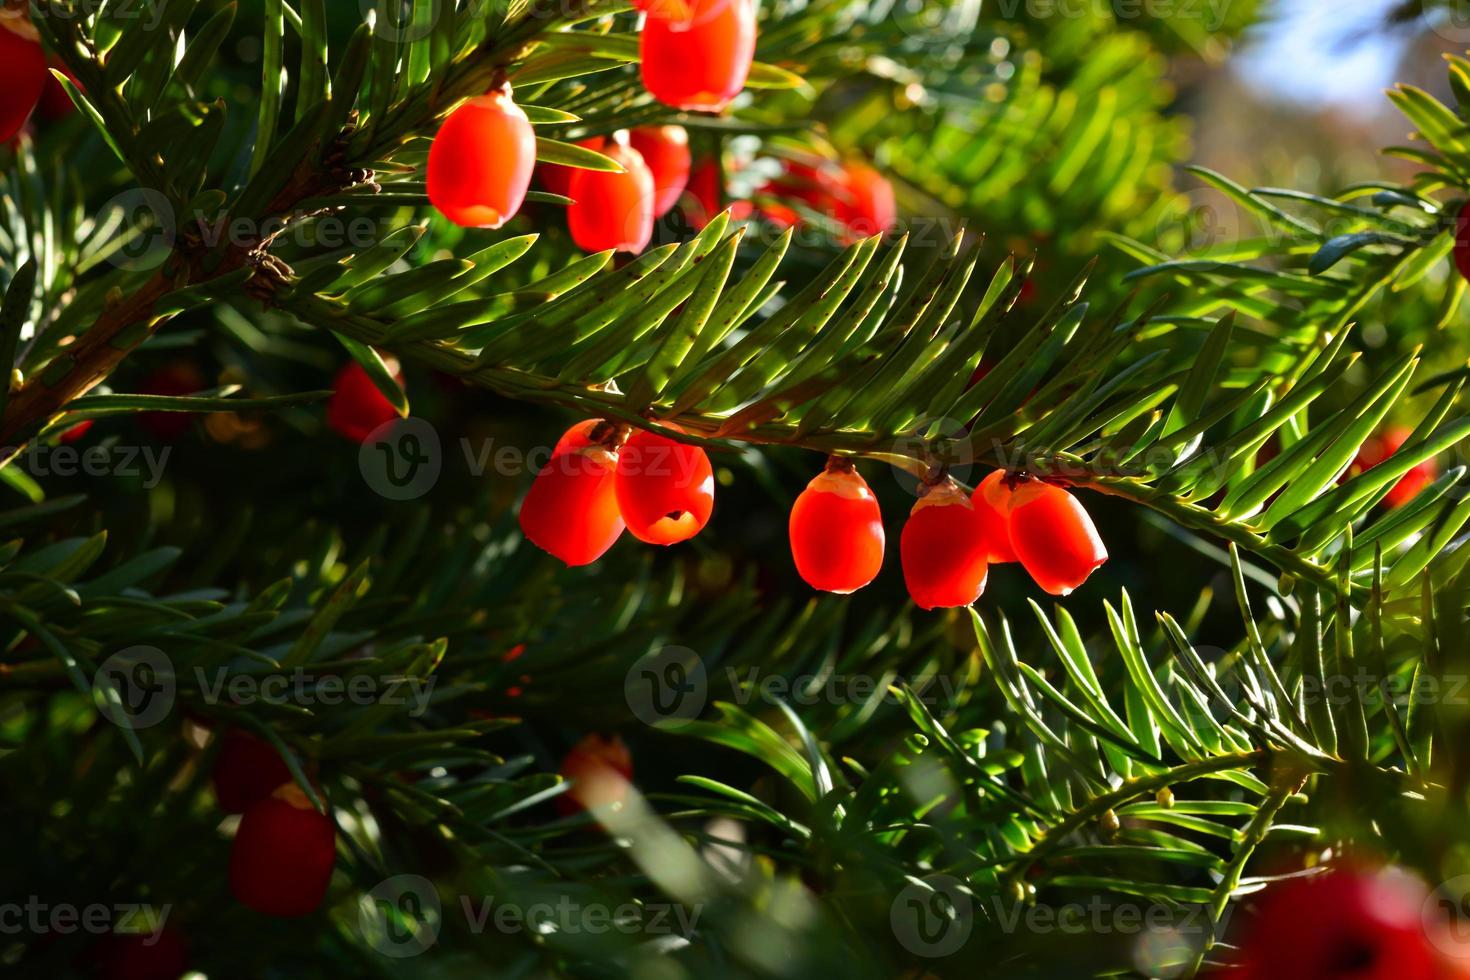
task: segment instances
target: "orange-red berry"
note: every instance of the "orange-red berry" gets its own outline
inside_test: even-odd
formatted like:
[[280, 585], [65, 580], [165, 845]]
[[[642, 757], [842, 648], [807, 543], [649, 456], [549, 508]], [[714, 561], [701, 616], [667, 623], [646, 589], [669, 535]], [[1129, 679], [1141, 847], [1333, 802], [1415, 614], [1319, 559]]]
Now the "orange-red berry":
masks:
[[460, 104], [445, 120], [431, 145], [427, 168], [427, 190], [430, 201], [446, 218], [460, 226], [499, 229], [519, 211], [528, 189], [535, 164], [535, 135], [523, 110], [513, 102], [508, 85]]
[[584, 810], [619, 802], [625, 798], [633, 772], [631, 753], [620, 737], [591, 734], [579, 741], [563, 758], [559, 774], [572, 786], [555, 800], [558, 811], [566, 817]]
[[654, 218], [661, 217], [672, 209], [681, 197], [689, 181], [692, 161], [687, 132], [680, 126], [667, 125], [631, 130], [630, 144], [643, 158], [653, 177], [655, 189]]
[[859, 161], [853, 161], [844, 164], [836, 200], [835, 217], [846, 226], [854, 240], [890, 231], [897, 224], [897, 211], [894, 191], [889, 181], [873, 167]]
[[885, 537], [879, 505], [869, 486], [849, 462], [833, 461], [799, 495], [791, 511], [789, 529], [793, 559], [801, 578], [815, 589], [841, 594], [851, 593], [869, 584], [878, 575], [884, 555]]
[[399, 412], [377, 386], [364, 368], [355, 361], [350, 361], [339, 370], [334, 380], [334, 391], [327, 404], [327, 424], [343, 437], [362, 443], [381, 425], [399, 418]]
[[[1395, 425], [1370, 438], [1361, 446], [1350, 472], [1360, 473], [1384, 462], [1399, 450], [1412, 434], [1412, 429]], [[1415, 466], [1403, 475], [1389, 490], [1383, 499], [1383, 503], [1390, 508], [1400, 507], [1411, 500], [1438, 476], [1439, 468], [1435, 459], [1431, 457]]]
[[293, 778], [283, 759], [275, 749], [257, 737], [241, 729], [230, 729], [221, 738], [221, 745], [211, 773], [212, 784], [219, 807], [227, 813], [242, 813], [252, 804], [271, 795], [273, 791]]
[[655, 185], [652, 173], [640, 154], [629, 146], [614, 142], [604, 150], [604, 154], [622, 166], [625, 172], [619, 173], [577, 169], [572, 176], [568, 192], [574, 203], [567, 208], [568, 223], [573, 239], [580, 248], [590, 252], [612, 249], [634, 253], [640, 253], [651, 240], [654, 224]]
[[1470, 280], [1470, 203], [1467, 203], [1457, 215], [1455, 239], [1453, 249], [1453, 256], [1457, 269], [1463, 277]]
[[684, 0], [686, 11], [665, 0], [650, 12], [640, 38], [642, 77], [646, 88], [659, 101], [685, 111], [722, 111], [743, 89], [753, 61], [756, 42], [756, 0]]
[[521, 507], [519, 521], [523, 532], [531, 542], [572, 567], [593, 563], [611, 547], [624, 530], [615, 488], [615, 473], [619, 454], [606, 446], [591, 443], [590, 434], [599, 422], [575, 425], [562, 438], [548, 463], [537, 475]]
[[1012, 495], [1004, 471], [996, 470], [980, 482], [972, 495], [972, 502], [985, 528], [985, 534], [989, 545], [988, 562], [992, 564], [1018, 561], [1010, 539], [1009, 507]]
[[96, 967], [96, 975], [102, 980], [176, 980], [188, 970], [188, 944], [180, 931], [170, 923], [154, 931], [140, 932], [113, 932], [102, 938], [94, 949], [91, 957]]
[[714, 478], [711, 464], [704, 449], [645, 430], [637, 430], [620, 451], [617, 464], [616, 487], [618, 506], [629, 531], [640, 540], [652, 544], [669, 545], [685, 541], [699, 533], [709, 520], [714, 504]]
[[0, 142], [7, 142], [16, 136], [35, 108], [50, 77], [45, 56], [29, 20], [22, 18], [0, 18]]
[[[537, 166], [536, 173], [543, 187], [549, 192], [565, 197], [570, 197], [570, 186], [573, 175], [583, 168], [549, 163], [542, 163]], [[574, 142], [577, 146], [602, 153], [607, 141], [605, 136], [595, 136]]]
[[317, 811], [295, 783], [280, 786], [273, 794], [252, 804], [241, 818], [232, 847], [229, 876], [231, 891], [239, 902], [263, 914], [286, 918], [308, 915], [319, 907], [328, 889], [335, 859], [335, 828], [328, 816]]
[[1010, 519], [1010, 540], [1018, 560], [1043, 590], [1054, 595], [1066, 595], [1084, 583], [1093, 571], [1107, 560], [1108, 554], [1089, 515], [1072, 494], [1062, 488], [1037, 480], [1032, 480], [1017, 487], [1011, 494]]
[[981, 595], [986, 583], [990, 546], [985, 527], [969, 497], [948, 477], [931, 488], [916, 503], [901, 533], [900, 548], [905, 581], [912, 600], [923, 609], [958, 607], [971, 604]]
[[701, 230], [723, 209], [723, 186], [719, 161], [713, 157], [706, 157], [693, 164], [685, 195], [684, 214], [694, 229]]
[[1401, 871], [1347, 869], [1278, 881], [1264, 890], [1231, 958], [1234, 969], [1220, 976], [1240, 976], [1249, 980], [1330, 980], [1350, 977], [1354, 980], [1444, 980], [1463, 975], [1462, 963], [1440, 954], [1461, 944], [1450, 934], [1451, 924], [1441, 919], [1441, 903], [1431, 903], [1425, 886]]

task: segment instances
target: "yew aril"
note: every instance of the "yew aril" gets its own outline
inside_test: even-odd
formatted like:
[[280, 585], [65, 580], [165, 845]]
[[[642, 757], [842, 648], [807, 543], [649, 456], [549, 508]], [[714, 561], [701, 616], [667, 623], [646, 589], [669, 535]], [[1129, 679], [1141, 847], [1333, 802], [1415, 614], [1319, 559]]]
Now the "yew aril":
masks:
[[188, 943], [182, 933], [172, 924], [165, 924], [155, 931], [110, 933], [99, 941], [91, 956], [99, 980], [177, 980], [188, 971], [189, 955]]
[[982, 594], [987, 578], [990, 545], [984, 524], [970, 499], [951, 478], [946, 477], [939, 483], [929, 487], [915, 504], [901, 533], [900, 550], [906, 586], [915, 604], [924, 609], [960, 607], [970, 605]]
[[241, 729], [230, 729], [221, 736], [221, 744], [211, 772], [212, 784], [218, 805], [225, 813], [242, 813], [255, 802], [268, 797], [279, 787], [293, 780], [290, 771], [278, 751], [259, 738]]
[[799, 574], [813, 589], [847, 595], [869, 584], [878, 575], [884, 555], [885, 537], [879, 505], [869, 486], [848, 461], [833, 459], [797, 498], [790, 514], [789, 531], [793, 558]]
[[1394, 870], [1349, 869], [1281, 880], [1268, 887], [1255, 902], [1255, 912], [1242, 932], [1230, 974], [1252, 980], [1440, 980], [1465, 975], [1439, 954], [1437, 940], [1450, 949], [1455, 945], [1442, 924], [1426, 914], [1427, 910], [1439, 911], [1438, 904], [1427, 904], [1428, 891], [1415, 879]]
[[429, 200], [447, 219], [460, 226], [499, 229], [521, 209], [535, 166], [536, 149], [534, 132], [524, 112], [513, 100], [508, 85], [462, 103], [445, 119], [431, 145], [426, 174]]
[[659, 101], [685, 111], [721, 112], [743, 89], [753, 61], [756, 41], [756, 0], [687, 0], [687, 10], [679, 11], [673, 3], [661, 0], [649, 15], [640, 37], [641, 69], [645, 87]]
[[563, 758], [559, 771], [562, 778], [571, 784], [568, 790], [554, 799], [558, 810], [563, 816], [571, 816], [583, 810], [613, 804], [625, 799], [633, 772], [632, 755], [621, 737], [592, 734], [580, 740]]
[[1456, 231], [1453, 249], [1453, 256], [1456, 267], [1463, 277], [1470, 281], [1470, 203], [1467, 203], [1458, 213], [1456, 221]]
[[[541, 184], [548, 192], [569, 198], [572, 177], [583, 168], [543, 162], [536, 167], [536, 174]], [[602, 152], [608, 140], [603, 136], [595, 136], [575, 141], [575, 145], [598, 152]]]
[[1093, 571], [1107, 560], [1108, 555], [1093, 522], [1079, 501], [1066, 490], [1039, 480], [1029, 480], [1012, 491], [1009, 514], [1010, 542], [1018, 559], [1042, 590], [1054, 595], [1066, 595], [1084, 583]]
[[720, 163], [715, 157], [705, 157], [692, 165], [684, 199], [683, 212], [686, 219], [695, 230], [702, 230], [723, 208], [724, 193]]
[[835, 196], [835, 217], [846, 226], [852, 238], [863, 238], [890, 231], [897, 224], [897, 211], [894, 191], [889, 181], [873, 167], [860, 161], [851, 161], [844, 164], [838, 192]]
[[655, 189], [654, 215], [657, 219], [669, 212], [679, 200], [689, 182], [692, 162], [687, 133], [683, 127], [671, 125], [633, 129], [629, 137], [631, 146], [641, 155], [652, 175]]
[[[1360, 448], [1350, 472], [1355, 475], [1382, 464], [1398, 451], [1413, 433], [1409, 427], [1395, 426], [1386, 429], [1365, 441]], [[1383, 499], [1384, 505], [1390, 508], [1397, 508], [1409, 502], [1439, 475], [1439, 467], [1435, 459], [1431, 457], [1408, 470], [1389, 490]]]
[[972, 502], [985, 528], [985, 535], [989, 544], [988, 562], [992, 564], [1014, 562], [1018, 560], [1010, 539], [1010, 527], [1009, 512], [1012, 494], [1005, 471], [997, 470], [987, 476], [976, 488], [972, 496]]
[[[360, 443], [365, 442], [379, 427], [400, 417], [398, 411], [377, 386], [364, 368], [355, 361], [350, 361], [338, 371], [334, 379], [333, 394], [328, 400], [326, 414], [328, 425], [341, 436]], [[395, 363], [388, 364], [401, 381]]]
[[713, 510], [715, 481], [711, 464], [704, 449], [646, 430], [636, 430], [618, 454], [616, 485], [618, 506], [629, 531], [640, 540], [650, 544], [671, 545], [693, 538], [707, 523]]
[[562, 438], [548, 463], [537, 475], [520, 509], [519, 522], [523, 532], [532, 543], [572, 567], [590, 564], [607, 552], [624, 530], [615, 488], [615, 473], [619, 454], [607, 445], [590, 442], [590, 435], [600, 423], [594, 421], [589, 429], [586, 422], [573, 427]]
[[638, 152], [625, 144], [614, 142], [603, 151], [605, 155], [623, 167], [624, 173], [576, 169], [571, 179], [568, 195], [575, 202], [567, 207], [568, 225], [574, 240], [579, 247], [589, 252], [612, 250], [640, 253], [652, 238], [654, 223], [655, 186], [651, 171]]
[[35, 108], [50, 77], [45, 56], [34, 29], [26, 18], [0, 18], [0, 142], [8, 142], [20, 131]]
[[[142, 394], [181, 397], [196, 394], [206, 386], [204, 374], [190, 361], [176, 361], [150, 374], [139, 387]], [[186, 412], [150, 411], [138, 413], [137, 419], [140, 424], [158, 439], [169, 442], [176, 441], [188, 433], [192, 424], [191, 414]]]
[[279, 787], [273, 794], [252, 804], [242, 815], [232, 847], [229, 873], [230, 889], [237, 900], [261, 914], [291, 919], [307, 915], [319, 908], [328, 888], [335, 860], [335, 828], [330, 818], [316, 810], [297, 784], [291, 783]]

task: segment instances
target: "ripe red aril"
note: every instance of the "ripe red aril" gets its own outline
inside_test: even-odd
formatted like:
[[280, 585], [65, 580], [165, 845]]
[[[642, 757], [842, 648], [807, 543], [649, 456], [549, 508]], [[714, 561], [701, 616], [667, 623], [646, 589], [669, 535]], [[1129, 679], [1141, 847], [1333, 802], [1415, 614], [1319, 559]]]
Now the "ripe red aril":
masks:
[[1434, 938], [1449, 942], [1440, 922], [1426, 918], [1427, 889], [1402, 871], [1339, 870], [1275, 882], [1257, 900], [1256, 913], [1244, 929], [1230, 975], [1251, 980], [1444, 980], [1459, 975], [1437, 952]]
[[652, 173], [640, 154], [625, 143], [613, 142], [603, 153], [624, 168], [623, 173], [587, 170], [574, 170], [568, 193], [574, 203], [567, 208], [568, 223], [573, 239], [580, 248], [590, 252], [612, 249], [634, 253], [640, 253], [651, 240], [654, 224], [655, 185]]
[[[364, 368], [357, 361], [350, 361], [339, 370], [334, 380], [334, 393], [327, 402], [327, 424], [340, 435], [357, 442], [365, 442], [374, 431], [384, 424], [400, 417], [398, 411], [377, 386]], [[385, 361], [396, 377], [401, 381], [396, 362]]]
[[692, 161], [687, 132], [680, 126], [667, 125], [631, 130], [630, 144], [643, 158], [653, 177], [655, 189], [654, 218], [661, 217], [672, 209], [681, 197], [689, 181]]
[[753, 61], [756, 41], [756, 0], [682, 0], [688, 7], [682, 11], [668, 0], [660, 0], [647, 19], [640, 38], [641, 68], [644, 85], [657, 100], [684, 111], [722, 111], [743, 89]]
[[860, 161], [849, 161], [843, 165], [838, 192], [835, 196], [835, 217], [846, 226], [853, 240], [887, 232], [897, 224], [897, 211], [894, 192], [891, 183], [873, 167]]
[[988, 569], [987, 558], [991, 545], [986, 536], [986, 528], [970, 499], [951, 478], [946, 476], [939, 483], [929, 486], [914, 506], [901, 534], [900, 549], [905, 581], [912, 599], [920, 608], [927, 609], [967, 606], [979, 598], [985, 587]]
[[252, 804], [269, 796], [277, 787], [292, 781], [292, 776], [280, 754], [263, 740], [237, 727], [221, 735], [221, 743], [211, 774], [212, 785], [220, 808], [227, 813], [242, 813]]
[[1009, 514], [1010, 541], [1018, 560], [1043, 590], [1054, 595], [1066, 595], [1085, 582], [1092, 572], [1107, 560], [1108, 554], [1090, 517], [1080, 503], [1066, 490], [1039, 480], [1031, 480], [1016, 487], [1012, 493]]
[[528, 540], [572, 567], [587, 565], [601, 557], [624, 531], [615, 488], [615, 475], [619, 453], [610, 445], [591, 441], [593, 433], [606, 422], [581, 423], [564, 434], [547, 465], [538, 473], [520, 509], [519, 523]]
[[275, 790], [273, 794], [252, 804], [242, 815], [232, 847], [229, 876], [231, 891], [239, 902], [263, 914], [286, 918], [303, 916], [317, 910], [326, 894], [335, 860], [335, 828], [330, 818], [316, 810], [296, 783], [285, 784]]
[[427, 190], [430, 201], [448, 220], [465, 227], [500, 228], [521, 209], [535, 166], [536, 149], [534, 132], [523, 110], [513, 102], [509, 84], [462, 103], [445, 119], [431, 145], [427, 167]]
[[35, 108], [50, 78], [45, 57], [35, 29], [25, 17], [0, 17], [0, 142], [7, 142], [16, 136]]
[[1470, 203], [1467, 203], [1458, 214], [1456, 222], [1456, 230], [1453, 251], [1453, 256], [1457, 269], [1463, 277], [1470, 280]]
[[684, 216], [695, 230], [702, 230], [723, 208], [723, 188], [720, 162], [715, 157], [706, 157], [693, 164], [684, 199]]
[[[140, 385], [141, 394], [180, 397], [196, 394], [206, 385], [204, 374], [190, 361], [175, 361], [149, 375]], [[170, 442], [178, 440], [188, 432], [192, 424], [190, 412], [148, 411], [137, 414], [137, 421], [158, 439]]]
[[[704, 449], [646, 430], [636, 430], [618, 455], [616, 479], [617, 503], [629, 531], [640, 540], [650, 544], [672, 545], [692, 538], [706, 525], [713, 510], [715, 481], [711, 464]], [[666, 424], [666, 428], [677, 431], [676, 427]]]
[[985, 535], [989, 545], [988, 562], [992, 564], [1018, 561], [1010, 539], [1009, 511], [1012, 493], [1003, 470], [995, 470], [976, 487], [971, 499], [976, 511], [985, 527]]
[[[1383, 463], [1399, 450], [1413, 433], [1409, 427], [1395, 426], [1386, 429], [1371, 437], [1363, 443], [1349, 472], [1355, 475]], [[1383, 503], [1390, 508], [1400, 507], [1411, 500], [1438, 476], [1439, 468], [1435, 459], [1431, 457], [1408, 470], [1389, 490], [1383, 499]]]
[[833, 457], [823, 472], [813, 479], [797, 499], [790, 514], [789, 529], [793, 558], [801, 578], [815, 589], [841, 594], [851, 593], [869, 584], [880, 571], [884, 553], [885, 537], [879, 505], [869, 486], [849, 461]]
[[102, 938], [92, 952], [91, 958], [95, 964], [97, 976], [102, 980], [176, 980], [188, 970], [188, 944], [180, 931], [173, 924], [165, 924], [155, 931], [133, 932], [113, 932]]
[[557, 810], [564, 816], [573, 815], [584, 810], [619, 802], [625, 798], [633, 772], [631, 754], [621, 737], [592, 734], [580, 740], [563, 758], [560, 768], [561, 777], [572, 784], [567, 791], [556, 797]]
[[[565, 197], [570, 197], [570, 185], [573, 176], [583, 168], [558, 164], [542, 163], [537, 166], [536, 173], [543, 187], [549, 192]], [[576, 141], [574, 145], [601, 153], [608, 142], [605, 136], [595, 136]]]

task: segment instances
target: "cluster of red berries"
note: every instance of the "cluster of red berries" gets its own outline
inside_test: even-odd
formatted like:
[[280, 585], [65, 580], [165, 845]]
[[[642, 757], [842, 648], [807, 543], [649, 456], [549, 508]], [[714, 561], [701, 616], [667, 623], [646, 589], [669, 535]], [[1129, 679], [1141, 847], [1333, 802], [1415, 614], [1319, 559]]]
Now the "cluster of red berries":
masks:
[[[984, 592], [990, 564], [1019, 561], [1042, 589], [1063, 596], [1082, 584], [1108, 557], [1091, 518], [1079, 502], [1063, 488], [1038, 480], [1019, 480], [995, 470], [969, 495], [948, 475], [928, 486], [913, 508], [901, 534], [900, 549], [906, 585], [913, 601], [924, 610], [971, 605]], [[800, 576], [815, 589], [847, 595], [871, 583], [882, 565], [885, 537], [877, 499], [850, 461], [834, 457], [797, 499], [788, 522], [793, 558]]]
[[[502, 84], [486, 94], [464, 102], [447, 117], [432, 143], [427, 166], [427, 190], [431, 203], [452, 222], [467, 227], [499, 228], [519, 211], [529, 188], [536, 159], [535, 135], [524, 111], [513, 100], [510, 84]], [[640, 65], [645, 88], [661, 102], [684, 111], [722, 112], [743, 89], [753, 61], [756, 35], [756, 0], [638, 0], [646, 16], [640, 36]], [[661, 127], [634, 137], [617, 133], [605, 147], [586, 141], [622, 167], [621, 173], [573, 169], [563, 192], [554, 173], [549, 179], [549, 188], [574, 200], [567, 217], [575, 240], [582, 249], [640, 251], [650, 239], [654, 219], [673, 206], [689, 176], [687, 137], [678, 127]]]
[[573, 426], [558, 441], [547, 464], [538, 473], [522, 505], [519, 518], [521, 528], [531, 542], [574, 568], [600, 559], [626, 529], [642, 542], [669, 546], [695, 537], [709, 521], [714, 505], [714, 473], [707, 455], [701, 448], [643, 429], [630, 433], [626, 427], [600, 420], [589, 420]]
[[1421, 882], [1396, 869], [1345, 869], [1279, 881], [1261, 895], [1227, 970], [1217, 973], [1220, 980], [1421, 980], [1463, 980], [1470, 975], [1470, 948], [1456, 933], [1463, 924], [1448, 922], [1441, 913], [1454, 908], [1450, 903], [1431, 899]]
[[257, 738], [237, 729], [225, 733], [212, 773], [213, 788], [222, 811], [241, 815], [231, 851], [229, 878], [231, 891], [239, 902], [265, 915], [288, 918], [308, 915], [319, 907], [327, 891], [335, 861], [336, 833], [331, 818], [317, 810], [294, 780], [279, 753]]

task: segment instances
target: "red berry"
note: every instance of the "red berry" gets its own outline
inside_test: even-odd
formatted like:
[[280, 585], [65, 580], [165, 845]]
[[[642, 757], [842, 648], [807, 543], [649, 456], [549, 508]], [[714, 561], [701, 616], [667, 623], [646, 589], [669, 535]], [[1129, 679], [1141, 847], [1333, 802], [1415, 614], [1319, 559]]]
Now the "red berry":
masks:
[[[177, 361], [157, 371], [144, 380], [140, 390], [144, 394], [178, 397], [196, 394], [205, 386], [205, 379], [196, 366], [186, 361]], [[139, 413], [138, 421], [158, 439], [171, 442], [179, 439], [189, 431], [192, 421], [189, 412], [150, 411]]]
[[1453, 250], [1454, 261], [1458, 270], [1463, 277], [1470, 280], [1470, 203], [1466, 203], [1457, 216], [1455, 240]]
[[1288, 879], [1271, 885], [1258, 900], [1257, 913], [1246, 927], [1238, 952], [1238, 975], [1251, 980], [1446, 980], [1452, 973], [1442, 970], [1422, 919], [1426, 892], [1417, 881], [1397, 872], [1334, 871], [1309, 877]]
[[222, 736], [220, 749], [216, 756], [211, 776], [215, 795], [221, 809], [227, 813], [242, 813], [252, 804], [271, 795], [276, 788], [292, 781], [293, 777], [279, 753], [264, 741], [241, 729], [231, 729]]
[[631, 130], [630, 144], [643, 158], [653, 177], [656, 193], [654, 210], [655, 218], [661, 217], [672, 209], [681, 197], [690, 178], [691, 156], [687, 132], [681, 126], [668, 125]]
[[790, 516], [789, 529], [793, 558], [801, 578], [815, 589], [841, 594], [851, 593], [869, 584], [879, 572], [884, 555], [885, 537], [879, 505], [870, 488], [849, 462], [834, 459], [821, 474], [814, 478], [796, 500]]
[[579, 741], [563, 758], [559, 774], [572, 784], [568, 791], [556, 797], [557, 810], [564, 816], [573, 815], [583, 810], [618, 802], [625, 798], [633, 772], [631, 754], [621, 737], [591, 734]]
[[16, 136], [35, 108], [49, 78], [45, 56], [30, 22], [25, 18], [0, 17], [0, 142], [7, 142]]
[[[543, 187], [549, 192], [565, 197], [570, 196], [570, 185], [572, 177], [582, 168], [556, 164], [544, 163], [537, 166], [536, 173]], [[606, 143], [606, 136], [596, 136], [577, 141], [574, 145], [602, 153]]]
[[753, 60], [756, 41], [756, 0], [685, 0], [689, 9], [681, 13], [669, 2], [660, 3], [661, 9], [650, 14], [640, 37], [642, 77], [646, 88], [659, 101], [685, 111], [721, 111], [742, 91]]
[[1085, 582], [1092, 572], [1107, 560], [1108, 554], [1090, 517], [1080, 503], [1066, 490], [1038, 480], [1032, 480], [1016, 488], [1011, 495], [1010, 518], [1010, 540], [1017, 558], [1043, 590], [1054, 595], [1066, 595]]
[[604, 154], [625, 168], [623, 173], [576, 169], [571, 179], [568, 194], [575, 202], [566, 209], [569, 227], [575, 243], [585, 251], [596, 252], [612, 249], [634, 253], [641, 252], [651, 240], [654, 224], [655, 185], [652, 173], [640, 154], [629, 146], [614, 142], [604, 150]]
[[[327, 404], [327, 423], [335, 431], [344, 437], [360, 443], [365, 442], [374, 431], [384, 424], [400, 417], [398, 411], [376, 385], [365, 369], [355, 361], [350, 361], [339, 370], [334, 380], [334, 392]], [[401, 378], [394, 363], [388, 362], [396, 377]]]
[[536, 156], [535, 135], [523, 110], [513, 102], [509, 85], [460, 104], [444, 121], [430, 148], [427, 167], [427, 190], [430, 201], [448, 220], [465, 227], [499, 228], [518, 213], [530, 184]]
[[230, 887], [237, 900], [262, 914], [286, 918], [308, 915], [319, 907], [327, 891], [335, 859], [335, 828], [330, 818], [315, 809], [296, 783], [280, 786], [272, 795], [251, 805], [241, 818], [232, 848], [230, 867]]
[[124, 933], [111, 933], [99, 941], [92, 955], [99, 980], [176, 980], [188, 970], [188, 945], [180, 932], [173, 925], [165, 925], [156, 932]]
[[986, 527], [970, 500], [952, 479], [948, 478], [931, 488], [916, 503], [901, 533], [900, 550], [906, 584], [912, 600], [923, 609], [967, 606], [980, 597], [987, 580], [987, 558], [991, 545], [986, 536]]
[[835, 217], [846, 226], [854, 239], [867, 237], [891, 230], [897, 222], [897, 212], [894, 192], [890, 182], [875, 169], [864, 163], [855, 161], [844, 164], [839, 193], [836, 197]]
[[972, 502], [986, 529], [986, 537], [989, 544], [988, 563], [1017, 562], [1016, 553], [1010, 541], [1009, 510], [1012, 493], [1005, 480], [1005, 471], [995, 470], [976, 487], [972, 497]]
[[[1353, 472], [1360, 473], [1384, 462], [1401, 448], [1412, 434], [1411, 428], [1395, 426], [1387, 429], [1370, 438], [1361, 446], [1353, 465]], [[1383, 501], [1386, 506], [1394, 509], [1407, 503], [1438, 476], [1439, 468], [1435, 459], [1431, 458], [1418, 464], [1407, 472], [1390, 488]]]
[[716, 158], [706, 157], [693, 165], [687, 187], [686, 202], [684, 209], [685, 217], [696, 230], [702, 230], [723, 208], [723, 191], [720, 164]]
[[92, 419], [85, 419], [60, 432], [58, 438], [61, 443], [73, 443], [81, 440], [96, 422]]
[[[646, 430], [637, 430], [620, 451], [617, 464], [616, 491], [618, 506], [630, 532], [640, 540], [650, 544], [671, 545], [693, 538], [707, 524], [714, 506], [714, 478], [711, 464], [704, 450]], [[674, 426], [666, 424], [666, 428], [679, 432]]]
[[524, 534], [534, 544], [572, 567], [590, 564], [602, 556], [624, 531], [624, 523], [619, 513], [615, 482], [618, 453], [604, 446], [584, 442], [592, 430], [582, 423], [565, 433], [547, 464], [537, 475], [521, 507], [519, 522]]
[[[39, 110], [43, 117], [53, 120], [67, 116], [74, 111], [75, 106], [62, 84], [48, 72], [45, 85], [38, 104]], [[80, 88], [80, 84], [72, 73], [58, 63], [53, 63], [53, 67], [63, 73], [75, 85]]]

